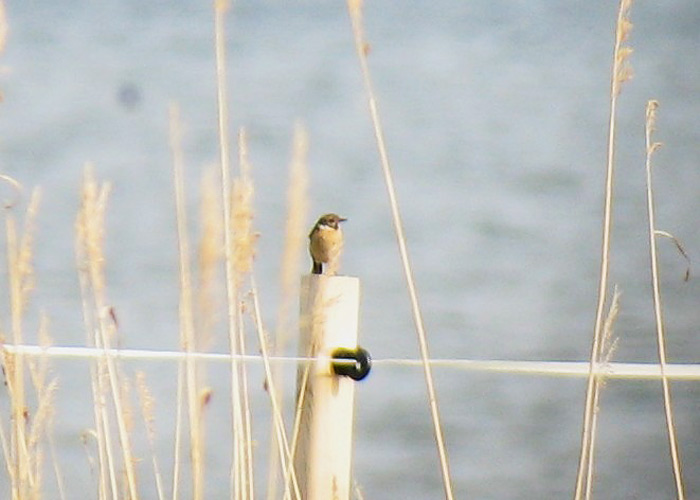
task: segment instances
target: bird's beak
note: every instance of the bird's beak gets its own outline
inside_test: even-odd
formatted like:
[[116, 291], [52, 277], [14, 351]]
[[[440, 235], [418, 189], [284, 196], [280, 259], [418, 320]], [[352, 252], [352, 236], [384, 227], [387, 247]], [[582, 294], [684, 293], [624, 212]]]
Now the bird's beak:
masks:
[[347, 218], [339, 217], [339, 222], [343, 222], [348, 220]]

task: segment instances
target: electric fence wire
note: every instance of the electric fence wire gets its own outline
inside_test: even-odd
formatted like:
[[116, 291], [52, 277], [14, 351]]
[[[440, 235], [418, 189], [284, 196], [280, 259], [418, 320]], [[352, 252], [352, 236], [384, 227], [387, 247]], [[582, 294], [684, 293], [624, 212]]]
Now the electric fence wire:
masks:
[[[60, 346], [16, 345], [4, 343], [0, 347], [0, 351], [13, 355], [70, 359], [93, 359], [107, 356], [126, 361], [180, 361], [190, 357], [197, 360], [215, 362], [230, 362], [235, 358], [238, 362], [263, 363], [263, 356], [250, 354], [233, 356], [229, 353], [214, 353], [135, 349], [105, 349], [77, 346]], [[475, 359], [446, 358], [432, 358], [427, 361], [435, 368], [475, 372], [489, 372], [554, 377], [574, 377], [583, 378], [588, 377], [590, 366], [588, 361], [479, 360]], [[629, 362], [609, 362], [599, 364], [594, 367], [594, 373], [600, 377], [614, 379], [648, 379], [655, 380], [661, 378], [661, 366], [657, 363]], [[664, 372], [668, 378], [674, 380], [700, 380], [700, 363], [666, 363]], [[421, 367], [424, 360], [405, 358], [372, 358], [372, 367]], [[284, 356], [269, 356], [270, 363], [294, 364], [314, 362], [321, 360], [330, 361], [330, 357], [324, 358]], [[333, 363], [343, 363], [343, 360], [334, 359]], [[352, 359], [346, 363], [355, 363]]]

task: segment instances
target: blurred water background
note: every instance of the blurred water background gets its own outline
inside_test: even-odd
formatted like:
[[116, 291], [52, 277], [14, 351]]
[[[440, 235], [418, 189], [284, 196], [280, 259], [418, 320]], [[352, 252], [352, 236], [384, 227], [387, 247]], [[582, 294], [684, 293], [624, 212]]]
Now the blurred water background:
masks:
[[[370, 60], [433, 358], [583, 360], [589, 356], [596, 301], [612, 49], [617, 2], [373, 1], [364, 8]], [[179, 102], [184, 122], [189, 204], [195, 219], [202, 173], [218, 161], [212, 3], [179, 0], [76, 2], [36, 0], [7, 4], [11, 35], [1, 59], [0, 169], [26, 186], [44, 189], [36, 236], [37, 281], [31, 316], [46, 312], [54, 345], [82, 345], [85, 339], [74, 255], [74, 224], [84, 163], [93, 162], [98, 177], [112, 183], [106, 234], [108, 293], [119, 319], [122, 346], [132, 348], [177, 349], [177, 251], [167, 112], [169, 102]], [[418, 349], [348, 18], [343, 2], [309, 0], [297, 2], [236, 2], [226, 24], [232, 132], [244, 125], [249, 133], [255, 192], [255, 225], [260, 234], [256, 268], [268, 328], [273, 329], [279, 297], [279, 265], [284, 230], [287, 176], [294, 122], [304, 123], [310, 136], [310, 226], [317, 214], [334, 211], [348, 217], [343, 272], [362, 278], [361, 343], [376, 357], [418, 358]], [[700, 65], [700, 4], [692, 0], [636, 3], [632, 11], [633, 77], [621, 95], [611, 279], [622, 291], [614, 360], [655, 362], [657, 358], [651, 299], [644, 179], [644, 113], [647, 99], [660, 100], [655, 175], [658, 226], [681, 239], [696, 266], [700, 258]], [[441, 367], [435, 375], [457, 498], [492, 499], [569, 498], [574, 489], [586, 381], [579, 379], [470, 373]], [[378, 366], [357, 391], [355, 478], [367, 499], [440, 499], [442, 491], [421, 369]], [[609, 499], [669, 499], [674, 493], [659, 381], [608, 381], [602, 393], [594, 496]], [[59, 379], [55, 431], [60, 463], [72, 498], [84, 498], [96, 485], [79, 435], [93, 424], [87, 363], [57, 360], [52, 366]], [[659, 241], [669, 362], [696, 362], [700, 356], [700, 287], [697, 277], [684, 284], [685, 263], [669, 240]], [[229, 407], [225, 364], [207, 368], [214, 395], [208, 414], [207, 498], [225, 498], [229, 482]], [[688, 498], [700, 498], [700, 383], [679, 382], [672, 385]], [[144, 370], [157, 399], [158, 454], [169, 475], [172, 459], [176, 365], [168, 362], [127, 363], [127, 371]], [[264, 496], [270, 413], [258, 364], [250, 374], [254, 402], [258, 492]], [[155, 498], [147, 460], [139, 464], [143, 497]], [[211, 348], [223, 352], [227, 343], [223, 334]], [[287, 374], [293, 389], [294, 367]]]

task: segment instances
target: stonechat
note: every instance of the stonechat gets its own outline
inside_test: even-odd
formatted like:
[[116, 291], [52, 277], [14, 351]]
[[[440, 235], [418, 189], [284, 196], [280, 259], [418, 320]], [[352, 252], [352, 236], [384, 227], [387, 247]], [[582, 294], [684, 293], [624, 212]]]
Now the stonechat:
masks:
[[309, 235], [310, 242], [309, 247], [310, 254], [313, 262], [312, 274], [323, 274], [323, 264], [327, 264], [327, 270], [329, 274], [335, 274], [338, 266], [338, 261], [343, 245], [343, 237], [340, 223], [347, 220], [333, 213], [329, 213], [320, 217], [314, 226]]

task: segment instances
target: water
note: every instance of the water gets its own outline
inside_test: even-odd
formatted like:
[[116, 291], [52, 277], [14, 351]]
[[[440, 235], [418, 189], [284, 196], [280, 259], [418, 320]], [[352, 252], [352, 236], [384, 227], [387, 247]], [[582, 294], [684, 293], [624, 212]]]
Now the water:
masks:
[[[433, 357], [578, 360], [588, 358], [596, 300], [608, 109], [609, 72], [616, 5], [564, 2], [371, 2], [365, 8], [371, 67]], [[84, 163], [93, 161], [98, 176], [112, 184], [106, 242], [109, 294], [119, 319], [122, 344], [130, 348], [177, 348], [177, 254], [167, 122], [167, 104], [178, 101], [185, 121], [190, 207], [196, 211], [200, 174], [218, 160], [212, 11], [208, 2], [104, 2], [81, 5], [38, 1], [9, 4], [10, 39], [2, 58], [0, 125], [1, 169], [27, 187], [42, 186], [43, 196], [36, 237], [37, 288], [30, 312], [47, 311], [54, 344], [79, 346], [84, 338], [73, 251], [73, 227]], [[232, 128], [247, 127], [256, 186], [256, 226], [261, 235], [256, 264], [267, 324], [272, 329], [279, 297], [278, 274], [292, 129], [298, 119], [310, 135], [311, 215], [333, 210], [347, 216], [344, 272], [362, 278], [363, 298], [361, 342], [377, 358], [419, 355], [347, 15], [341, 3], [309, 1], [296, 3], [238, 2], [228, 23], [228, 54]], [[695, 266], [700, 247], [697, 225], [700, 203], [698, 65], [700, 6], [687, 0], [664, 5], [639, 3], [632, 10], [635, 79], [625, 85], [620, 103], [612, 277], [622, 291], [615, 360], [654, 361], [656, 356], [649, 282], [644, 176], [644, 111], [647, 99], [659, 99], [658, 137], [665, 145], [654, 161], [658, 225], [681, 239]], [[574, 486], [584, 395], [584, 380], [474, 374], [439, 368], [436, 381], [457, 498], [569, 498]], [[358, 386], [355, 477], [366, 498], [439, 498], [442, 492], [421, 370], [385, 367]], [[603, 390], [595, 490], [597, 498], [672, 498], [674, 493], [658, 382], [610, 381]], [[59, 380], [55, 434], [71, 499], [81, 497], [95, 485], [78, 435], [92, 424], [86, 364], [60, 361], [53, 366]], [[669, 361], [692, 362], [698, 359], [699, 281], [682, 282], [685, 264], [670, 241], [661, 240], [660, 251]], [[209, 437], [207, 476], [209, 498], [223, 498], [228, 482], [228, 410], [225, 366], [210, 366], [207, 376], [215, 391], [207, 421]], [[672, 384], [688, 498], [700, 497], [697, 384]], [[175, 367], [168, 363], [130, 364], [127, 370], [145, 370], [157, 399], [158, 454], [166, 471], [171, 467]], [[260, 495], [265, 478], [269, 413], [260, 368], [252, 369]], [[150, 477], [147, 461], [139, 464], [141, 478]], [[152, 499], [152, 486], [143, 479], [143, 494]], [[223, 335], [211, 347], [225, 349]]]

